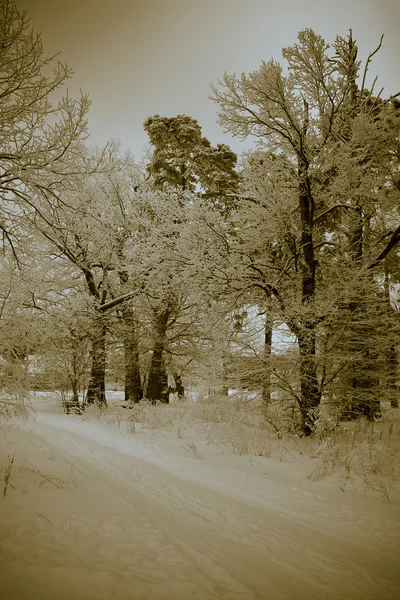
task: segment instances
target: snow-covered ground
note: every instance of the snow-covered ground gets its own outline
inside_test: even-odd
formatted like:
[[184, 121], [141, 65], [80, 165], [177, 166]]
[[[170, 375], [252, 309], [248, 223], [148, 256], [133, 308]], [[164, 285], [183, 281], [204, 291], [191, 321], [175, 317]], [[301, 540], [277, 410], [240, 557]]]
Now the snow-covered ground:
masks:
[[74, 415], [64, 415], [54, 398], [36, 403], [37, 419], [7, 430], [0, 443], [1, 493], [4, 485], [4, 467], [14, 455], [6, 496], [0, 499], [0, 598], [6, 600], [145, 599], [152, 600], [225, 599], [249, 600], [356, 599], [393, 600], [400, 597], [400, 584], [398, 551], [400, 538], [400, 502], [386, 502], [381, 498], [341, 492], [337, 486], [306, 480], [299, 461], [282, 462], [262, 457], [234, 456], [214, 450], [189, 426], [176, 434], [163, 431], [132, 434]]

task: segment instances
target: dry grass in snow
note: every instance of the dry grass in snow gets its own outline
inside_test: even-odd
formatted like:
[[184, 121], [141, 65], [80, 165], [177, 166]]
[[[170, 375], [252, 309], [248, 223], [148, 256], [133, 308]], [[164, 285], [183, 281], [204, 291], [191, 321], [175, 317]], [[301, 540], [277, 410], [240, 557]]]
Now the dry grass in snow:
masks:
[[324, 482], [344, 492], [378, 496], [387, 501], [400, 498], [400, 411], [385, 407], [380, 422], [369, 422], [364, 419], [338, 425], [331, 419], [321, 419], [315, 435], [310, 438], [299, 438], [294, 432], [289, 421], [278, 427], [282, 411], [272, 405], [266, 418], [262, 410], [249, 401], [220, 398], [215, 402], [188, 402], [155, 406], [147, 402], [142, 402], [129, 409], [122, 408], [117, 395], [106, 410], [90, 407], [83, 418], [87, 420], [94, 420], [129, 433], [138, 434], [148, 439], [161, 441], [172, 448], [185, 450], [190, 456], [205, 460], [215, 458], [214, 448], [222, 458], [228, 455], [269, 458], [271, 463], [289, 463], [296, 466], [301, 478], [314, 482]]
[[[395, 412], [386, 412], [382, 421], [371, 426], [360, 421], [332, 431], [325, 427], [312, 439], [301, 439], [267, 426], [260, 411], [243, 402], [154, 406], [143, 403], [131, 410], [122, 408], [118, 396], [107, 411], [90, 408], [84, 416], [65, 415], [52, 394], [37, 394], [32, 398], [37, 420], [3, 428], [0, 446], [1, 486], [0, 525], [1, 529], [0, 596], [10, 600], [101, 600], [112, 597], [118, 600], [185, 600], [189, 598], [239, 600], [308, 600], [345, 598], [349, 600], [391, 600], [398, 594], [397, 546], [400, 506], [396, 481], [383, 491], [378, 481], [390, 485], [390, 474], [384, 459], [391, 453], [391, 466], [397, 465], [398, 421]], [[345, 485], [336, 483], [345, 471], [351, 474]]]

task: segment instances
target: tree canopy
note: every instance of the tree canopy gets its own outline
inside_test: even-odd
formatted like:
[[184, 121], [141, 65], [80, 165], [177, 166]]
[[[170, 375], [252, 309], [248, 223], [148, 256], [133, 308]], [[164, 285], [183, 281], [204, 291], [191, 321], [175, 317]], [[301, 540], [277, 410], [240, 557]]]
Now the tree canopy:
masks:
[[[313, 434], [321, 405], [326, 403], [343, 418], [377, 417], [382, 399], [396, 405], [399, 333], [396, 292], [399, 281], [400, 101], [367, 86], [367, 75], [381, 42], [362, 66], [352, 32], [329, 44], [309, 28], [299, 33], [297, 43], [282, 50], [283, 65], [271, 59], [250, 74], [224, 75], [212, 88], [222, 128], [240, 139], [254, 138], [255, 148], [239, 157], [225, 144], [213, 145], [203, 134], [200, 124], [191, 116], [150, 116], [144, 123], [151, 147], [146, 166], [139, 165], [112, 140], [101, 149], [89, 148], [87, 118], [90, 102], [84, 93], [76, 100], [60, 94], [72, 71], [55, 57], [45, 58], [40, 35], [31, 32], [26, 13], [21, 13], [12, 1], [0, 0], [0, 227], [3, 233], [0, 326], [0, 352], [3, 362], [2, 387], [17, 383], [31, 354], [39, 355], [63, 388], [69, 387], [76, 401], [83, 390], [88, 401], [106, 406], [106, 382], [123, 374], [126, 401], [134, 405], [143, 398], [167, 403], [173, 390], [180, 396], [200, 377], [223, 392], [236, 385], [258, 398], [266, 412], [274, 397], [295, 407], [300, 433]], [[283, 350], [274, 348], [274, 334], [283, 327], [289, 336]], [[45, 335], [37, 335], [37, 329], [48, 328]]]

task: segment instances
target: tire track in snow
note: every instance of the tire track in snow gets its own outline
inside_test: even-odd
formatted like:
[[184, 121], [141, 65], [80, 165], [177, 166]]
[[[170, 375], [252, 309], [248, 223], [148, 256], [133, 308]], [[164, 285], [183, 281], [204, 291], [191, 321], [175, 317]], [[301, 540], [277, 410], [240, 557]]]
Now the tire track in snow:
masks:
[[207, 589], [208, 597], [213, 593], [221, 594], [214, 597], [237, 599], [268, 598], [267, 593], [274, 599], [303, 598], [389, 599], [395, 597], [393, 583], [385, 582], [388, 563], [375, 549], [367, 549], [354, 555], [354, 550], [360, 550], [357, 545], [343, 544], [323, 533], [318, 536], [307, 528], [271, 512], [225, 496], [219, 492], [168, 473], [150, 463], [148, 453], [138, 451], [139, 458], [111, 448], [109, 438], [106, 447], [101, 443], [101, 426], [91, 427], [91, 432], [98, 430], [99, 440], [83, 438], [80, 431], [66, 430], [64, 419], [51, 416], [50, 420], [39, 420], [34, 429], [47, 441], [72, 457], [78, 470], [99, 483], [111, 487], [115, 496], [134, 505], [134, 510], [144, 516], [160, 530], [174, 547], [194, 564], [202, 576], [214, 582]]

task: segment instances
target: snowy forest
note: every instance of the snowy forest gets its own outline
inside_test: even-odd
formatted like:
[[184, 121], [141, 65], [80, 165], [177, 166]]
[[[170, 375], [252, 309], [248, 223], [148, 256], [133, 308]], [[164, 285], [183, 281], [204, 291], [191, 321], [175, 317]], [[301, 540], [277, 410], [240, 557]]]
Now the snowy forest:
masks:
[[[395, 550], [400, 470], [399, 356], [400, 337], [400, 94], [389, 96], [380, 87], [373, 63], [384, 37], [361, 62], [353, 30], [328, 42], [312, 29], [302, 29], [291, 47], [282, 48], [282, 62], [265, 59], [255, 71], [238, 75], [226, 73], [212, 83], [208, 102], [216, 104], [221, 131], [254, 146], [238, 155], [225, 143], [212, 144], [194, 116], [149, 114], [142, 125], [150, 143], [139, 158], [113, 139], [103, 146], [92, 146], [88, 121], [91, 103], [86, 93], [74, 98], [68, 91], [71, 67], [44, 52], [41, 35], [32, 30], [29, 15], [10, 0], [0, 2], [0, 485], [4, 510], [4, 579], [0, 565], [0, 591], [8, 598], [103, 598], [212, 599], [396, 598], [398, 555]], [[73, 569], [54, 579], [47, 565]], [[26, 554], [25, 580], [19, 576], [18, 561]], [[111, 571], [125, 582], [117, 589]], [[82, 591], [89, 580], [93, 595]], [[133, 577], [139, 595], [131, 595]], [[57, 595], [62, 584], [69, 595]]]
[[43, 55], [41, 36], [30, 31], [27, 19], [12, 3], [1, 2], [1, 102], [1, 342], [1, 388], [18, 402], [31, 390], [59, 390], [77, 402], [81, 393], [89, 405], [107, 406], [106, 387], [123, 386], [126, 402], [168, 402], [172, 392], [180, 400], [192, 388], [221, 397], [231, 390], [269, 410], [272, 403], [291, 415], [298, 432], [312, 434], [323, 403], [340, 419], [377, 418], [382, 402], [398, 407], [398, 366], [399, 324], [396, 289], [399, 276], [400, 101], [365, 83], [378, 46], [362, 66], [353, 36], [337, 37], [331, 47], [311, 29], [299, 33], [297, 43], [281, 52], [285, 63], [263, 62], [257, 71], [237, 77], [227, 74], [213, 86], [210, 100], [218, 103], [220, 127], [241, 139], [254, 137], [258, 148], [238, 157], [224, 144], [212, 145], [195, 119], [182, 114], [175, 117], [150, 116], [143, 124], [150, 141], [149, 151], [139, 162], [112, 140], [103, 148], [92, 148], [86, 121], [91, 102], [84, 94], [76, 100], [61, 92], [71, 73], [67, 66]]

